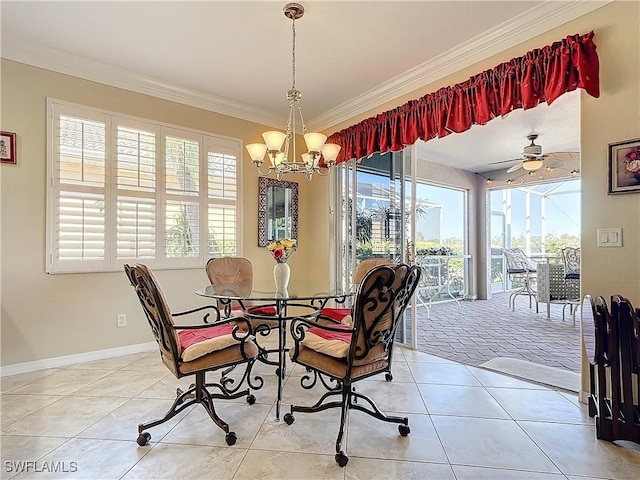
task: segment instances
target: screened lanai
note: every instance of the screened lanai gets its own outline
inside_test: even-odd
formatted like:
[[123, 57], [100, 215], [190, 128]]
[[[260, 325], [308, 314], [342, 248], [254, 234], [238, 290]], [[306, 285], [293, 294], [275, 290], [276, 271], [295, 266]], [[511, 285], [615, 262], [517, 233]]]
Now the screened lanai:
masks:
[[520, 248], [528, 255], [535, 258], [559, 257], [563, 247], [579, 247], [581, 223], [580, 195], [581, 183], [579, 177], [566, 180], [535, 184], [524, 184], [514, 187], [493, 188], [489, 192], [491, 259], [491, 292], [501, 292], [511, 288], [507, 275], [503, 249]]

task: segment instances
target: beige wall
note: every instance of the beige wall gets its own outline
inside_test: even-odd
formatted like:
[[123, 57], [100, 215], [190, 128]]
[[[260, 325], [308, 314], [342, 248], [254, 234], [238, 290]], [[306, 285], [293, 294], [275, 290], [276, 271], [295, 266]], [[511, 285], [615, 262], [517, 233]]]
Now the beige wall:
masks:
[[[1, 167], [1, 211], [2, 365], [152, 341], [134, 294], [122, 273], [48, 275], [44, 273], [45, 229], [45, 100], [46, 96], [240, 138], [246, 143], [259, 140], [264, 126], [8, 61], [2, 59], [1, 118], [2, 129], [18, 133], [19, 165]], [[598, 100], [582, 94], [581, 139], [583, 192], [582, 203], [583, 292], [607, 297], [616, 291], [627, 296], [640, 306], [640, 194], [607, 196], [607, 143], [640, 136], [640, 2], [614, 2], [583, 17], [391, 102], [382, 107], [337, 126], [334, 131], [446, 85], [457, 83], [482, 70], [573, 33], [585, 33], [593, 29], [600, 59], [601, 96]], [[328, 178], [316, 178], [310, 183], [300, 181], [300, 248], [291, 258], [292, 280], [309, 278], [324, 282], [331, 273], [330, 242], [332, 220]], [[253, 168], [245, 168], [243, 182], [243, 253], [252, 259], [258, 276], [270, 277], [273, 261], [257, 244], [257, 176]], [[199, 300], [192, 292], [207, 281], [202, 270], [159, 271], [158, 276], [174, 309], [188, 308]], [[623, 227], [624, 247], [615, 249], [595, 248], [595, 230], [603, 227]], [[127, 313], [129, 327], [115, 329], [116, 313]]]
[[[245, 144], [260, 140], [264, 126], [237, 119], [25, 65], [3, 59], [1, 82], [1, 130], [16, 132], [18, 139], [18, 166], [4, 165], [0, 168], [2, 229], [1, 234], [1, 364], [6, 365], [154, 341], [134, 293], [122, 272], [83, 274], [49, 275], [45, 273], [46, 135], [46, 96], [58, 99], [242, 139]], [[266, 250], [257, 246], [257, 207], [258, 175], [246, 159], [247, 168], [243, 169], [242, 202], [243, 253], [253, 261], [256, 277], [271, 278], [274, 262]], [[204, 269], [158, 271], [158, 277], [172, 307], [178, 310], [204, 304], [193, 292], [208, 282]], [[312, 227], [313, 219], [304, 214], [312, 208], [308, 182], [299, 182], [301, 206], [299, 229], [300, 248], [291, 258], [292, 280], [305, 278], [319, 257], [311, 254], [316, 233]], [[117, 313], [127, 313], [128, 327], [116, 329], [115, 320]], [[286, 180], [300, 181], [296, 176]]]

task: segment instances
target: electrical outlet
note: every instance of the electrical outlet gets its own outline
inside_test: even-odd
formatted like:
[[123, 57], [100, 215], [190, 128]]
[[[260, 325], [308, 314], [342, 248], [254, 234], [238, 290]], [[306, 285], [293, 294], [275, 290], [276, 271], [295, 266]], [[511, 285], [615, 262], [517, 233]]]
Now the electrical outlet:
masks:
[[126, 314], [118, 314], [117, 317], [117, 326], [118, 328], [122, 327], [126, 327], [127, 323]]

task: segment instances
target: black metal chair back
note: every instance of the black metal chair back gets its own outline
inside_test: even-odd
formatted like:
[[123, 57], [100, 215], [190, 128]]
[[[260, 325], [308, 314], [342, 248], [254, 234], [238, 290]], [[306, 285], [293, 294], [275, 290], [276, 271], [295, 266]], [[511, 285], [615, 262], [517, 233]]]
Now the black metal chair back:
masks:
[[173, 319], [165, 298], [157, 283], [155, 276], [147, 266], [142, 264], [138, 264], [134, 266], [125, 265], [125, 272], [137, 294], [144, 312], [160, 350], [161, 357], [166, 366], [178, 377], [180, 377], [179, 362], [180, 357], [179, 342], [174, 326]]

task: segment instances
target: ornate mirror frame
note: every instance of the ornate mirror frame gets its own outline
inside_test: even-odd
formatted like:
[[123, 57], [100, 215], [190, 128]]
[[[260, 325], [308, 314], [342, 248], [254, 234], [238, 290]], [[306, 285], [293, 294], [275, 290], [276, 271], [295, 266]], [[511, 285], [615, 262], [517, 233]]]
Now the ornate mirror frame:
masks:
[[278, 180], [260, 176], [259, 181], [258, 202], [259, 200], [258, 211], [258, 246], [264, 247], [268, 244], [270, 239], [267, 236], [267, 193], [270, 188], [275, 187], [279, 187], [291, 190], [292, 196], [291, 206], [292, 226], [291, 238], [298, 239], [299, 245], [298, 232], [298, 183]]

